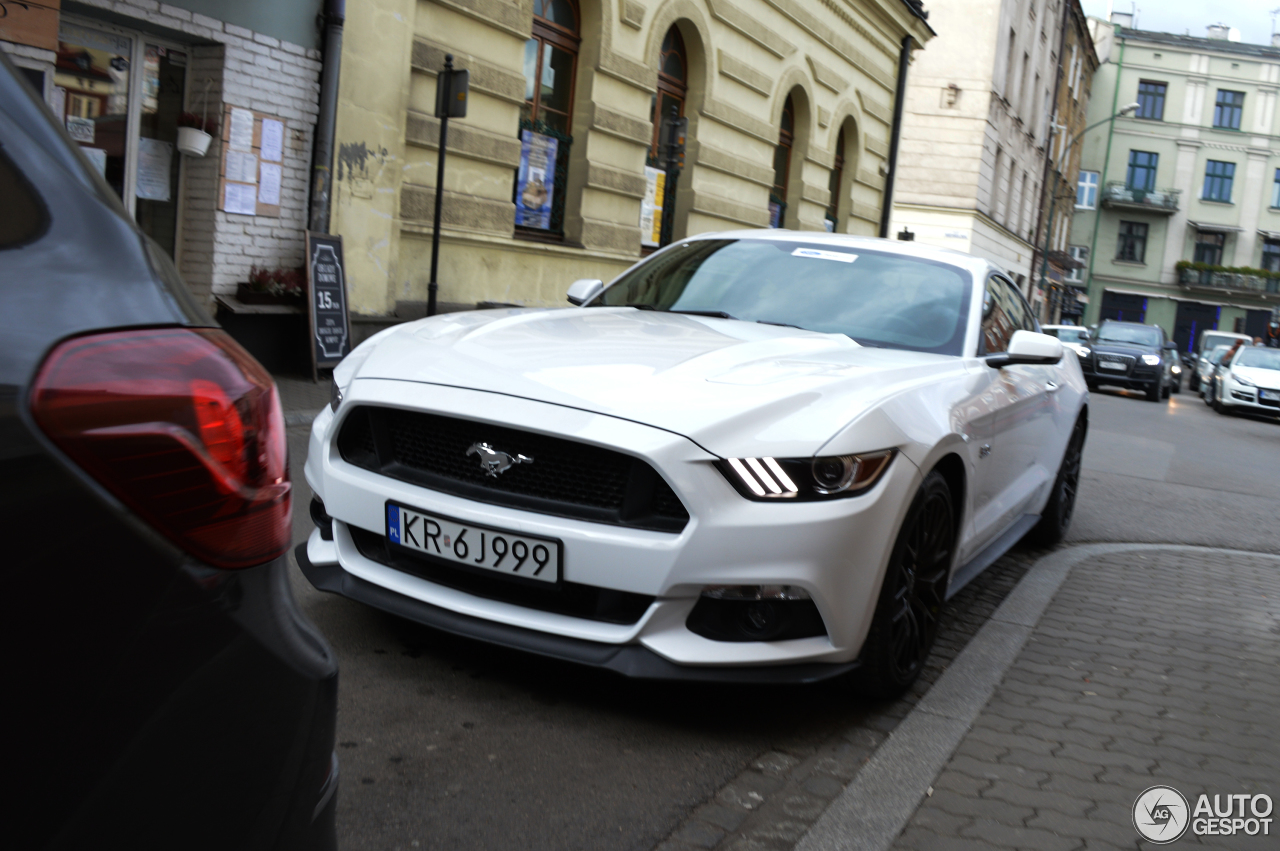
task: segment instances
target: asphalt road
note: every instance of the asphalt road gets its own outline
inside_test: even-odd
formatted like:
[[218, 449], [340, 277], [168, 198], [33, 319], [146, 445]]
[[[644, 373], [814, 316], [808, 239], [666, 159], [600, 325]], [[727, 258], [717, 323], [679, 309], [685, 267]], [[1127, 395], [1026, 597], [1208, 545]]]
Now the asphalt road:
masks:
[[[304, 608], [336, 648], [341, 666], [338, 736], [342, 773], [337, 825], [342, 849], [652, 849], [681, 827], [687, 816], [767, 752], [817, 753], [831, 741], [851, 741], [860, 729], [873, 744], [908, 710], [912, 698], [889, 705], [867, 703], [831, 687], [757, 688], [638, 683], [444, 635], [316, 591], [295, 571], [294, 588]], [[1071, 541], [1175, 541], [1280, 553], [1280, 421], [1219, 416], [1187, 392], [1158, 405], [1116, 390], [1093, 395], [1080, 498]], [[1017, 549], [957, 597], [938, 644], [938, 665], [924, 678], [921, 692], [1038, 554]], [[305, 513], [310, 496], [301, 472], [307, 428], [289, 429], [296, 493], [295, 538], [303, 541], [312, 527]]]

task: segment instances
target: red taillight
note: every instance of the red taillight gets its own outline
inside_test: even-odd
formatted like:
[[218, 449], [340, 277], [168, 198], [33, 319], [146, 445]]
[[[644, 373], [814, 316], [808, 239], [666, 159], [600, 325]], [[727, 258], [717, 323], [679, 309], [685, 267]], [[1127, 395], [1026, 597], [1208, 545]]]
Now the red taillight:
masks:
[[32, 394], [33, 417], [50, 439], [95, 479], [184, 550], [210, 564], [226, 568], [248, 567], [282, 555], [291, 541], [291, 496], [283, 415], [273, 380], [249, 354], [222, 331], [171, 328], [117, 332], [73, 339], [56, 348], [39, 371]]

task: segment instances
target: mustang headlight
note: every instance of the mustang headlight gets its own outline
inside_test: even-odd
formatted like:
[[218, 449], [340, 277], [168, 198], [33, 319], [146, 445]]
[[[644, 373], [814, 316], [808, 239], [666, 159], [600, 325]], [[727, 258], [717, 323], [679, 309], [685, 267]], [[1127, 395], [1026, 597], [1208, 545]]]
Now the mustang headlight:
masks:
[[1161, 359], [1159, 355], [1145, 354], [1142, 357], [1142, 362], [1147, 365], [1152, 366], [1158, 365], [1161, 363]]
[[889, 449], [864, 454], [795, 459], [755, 458], [732, 458], [716, 463], [721, 471], [742, 495], [753, 500], [787, 499], [812, 500], [859, 495], [873, 486], [887, 469], [897, 450]]
[[330, 407], [332, 411], [336, 413], [343, 399], [342, 391], [335, 379], [331, 377], [330, 398]]

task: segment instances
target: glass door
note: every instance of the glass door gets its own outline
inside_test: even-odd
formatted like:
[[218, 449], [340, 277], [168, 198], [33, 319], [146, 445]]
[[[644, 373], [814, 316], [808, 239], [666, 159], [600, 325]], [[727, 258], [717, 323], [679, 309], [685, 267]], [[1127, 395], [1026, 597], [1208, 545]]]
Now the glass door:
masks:
[[188, 56], [183, 48], [104, 24], [64, 17], [60, 25], [53, 99], [69, 133], [122, 200], [142, 229], [173, 257], [178, 244], [180, 154], [176, 150], [178, 119], [184, 110]]
[[55, 75], [55, 100], [60, 106], [66, 129], [113, 189], [131, 207], [131, 200], [126, 191], [130, 176], [129, 113], [134, 39], [125, 35], [109, 32], [63, 20], [60, 26]]
[[177, 241], [179, 156], [176, 147], [178, 119], [182, 113], [187, 72], [187, 53], [168, 47], [146, 42], [143, 52], [141, 93], [142, 102], [137, 143], [137, 163], [134, 194], [136, 199], [135, 217], [142, 229], [173, 257]]

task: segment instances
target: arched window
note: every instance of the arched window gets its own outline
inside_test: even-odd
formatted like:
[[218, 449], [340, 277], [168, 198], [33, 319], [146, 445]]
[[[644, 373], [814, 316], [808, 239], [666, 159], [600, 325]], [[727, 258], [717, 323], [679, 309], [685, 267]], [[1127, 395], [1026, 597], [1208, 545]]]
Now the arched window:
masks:
[[834, 162], [829, 181], [829, 190], [830, 196], [826, 216], [828, 232], [835, 232], [839, 231], [841, 191], [843, 185], [844, 155], [846, 144], [845, 132], [842, 126], [837, 138]]
[[661, 143], [660, 134], [663, 119], [670, 117], [677, 118], [683, 116], [688, 91], [687, 80], [688, 64], [684, 41], [677, 26], [673, 25], [667, 32], [660, 51], [657, 90], [651, 102], [651, 120], [653, 124], [653, 135], [648, 165], [659, 168], [660, 151], [658, 147]]
[[537, 238], [563, 238], [565, 197], [571, 136], [573, 103], [579, 42], [579, 15], [574, 0], [533, 0], [532, 37], [527, 40], [524, 53], [525, 99], [519, 122], [522, 151], [515, 189], [517, 232]]
[[778, 145], [775, 150], [774, 165], [774, 183], [770, 196], [770, 227], [779, 228], [784, 226], [792, 146], [794, 142], [794, 106], [792, 97], [788, 96], [784, 104]]

